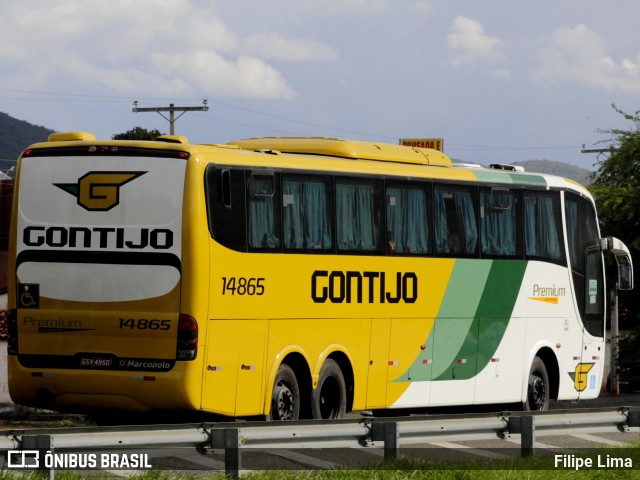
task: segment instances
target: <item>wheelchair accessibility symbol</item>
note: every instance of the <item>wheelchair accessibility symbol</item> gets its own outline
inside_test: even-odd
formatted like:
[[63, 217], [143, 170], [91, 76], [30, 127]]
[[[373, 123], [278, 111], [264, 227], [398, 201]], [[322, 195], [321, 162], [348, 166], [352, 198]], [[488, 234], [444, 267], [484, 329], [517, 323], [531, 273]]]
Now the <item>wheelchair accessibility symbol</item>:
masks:
[[18, 297], [17, 301], [20, 308], [39, 309], [39, 284], [18, 284]]

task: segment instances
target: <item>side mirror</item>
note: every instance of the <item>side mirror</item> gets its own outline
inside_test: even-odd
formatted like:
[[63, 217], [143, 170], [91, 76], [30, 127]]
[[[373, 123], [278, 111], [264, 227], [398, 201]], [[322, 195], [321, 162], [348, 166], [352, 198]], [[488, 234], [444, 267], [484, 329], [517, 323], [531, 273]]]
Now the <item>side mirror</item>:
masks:
[[630, 256], [620, 256], [616, 255], [616, 261], [618, 269], [618, 273], [617, 288], [620, 290], [629, 290], [633, 289], [634, 285], [633, 272]]
[[614, 255], [616, 260], [618, 272], [617, 287], [620, 290], [632, 290], [634, 286], [633, 267], [631, 255], [626, 245], [618, 239], [614, 237], [608, 237], [602, 241], [603, 249], [612, 252]]

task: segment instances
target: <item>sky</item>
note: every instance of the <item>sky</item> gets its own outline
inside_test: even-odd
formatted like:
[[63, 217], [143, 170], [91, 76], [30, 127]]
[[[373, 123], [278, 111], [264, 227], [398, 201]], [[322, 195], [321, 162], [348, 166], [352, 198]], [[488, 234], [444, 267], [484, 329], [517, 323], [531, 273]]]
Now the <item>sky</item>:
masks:
[[630, 114], [640, 110], [640, 2], [633, 0], [361, 0], [0, 0], [0, 110], [14, 117], [58, 131], [90, 131], [103, 140], [138, 126], [169, 133], [169, 121], [156, 112], [132, 112], [135, 100], [139, 107], [202, 106], [205, 99], [210, 110], [186, 112], [175, 121], [176, 133], [198, 143], [222, 143], [241, 138], [268, 136], [320, 136], [393, 143], [402, 138], [444, 138], [444, 151], [456, 161], [486, 164], [541, 159], [566, 162], [592, 169], [600, 157], [581, 148], [607, 148], [610, 136], [601, 130], [634, 127], [612, 105]]

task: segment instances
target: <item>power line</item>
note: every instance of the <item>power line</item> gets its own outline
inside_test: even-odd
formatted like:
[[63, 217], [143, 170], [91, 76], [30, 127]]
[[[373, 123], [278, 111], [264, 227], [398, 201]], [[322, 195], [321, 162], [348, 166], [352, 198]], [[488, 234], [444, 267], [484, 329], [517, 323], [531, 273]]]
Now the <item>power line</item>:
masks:
[[[394, 136], [353, 130], [315, 123], [251, 109], [213, 100], [208, 102], [228, 108], [266, 117], [277, 119], [297, 124], [361, 136], [396, 141], [399, 135]], [[125, 102], [132, 101], [126, 97], [66, 93], [9, 89], [0, 88], [0, 92], [26, 93], [51, 96], [72, 97], [60, 99], [36, 99], [40, 101], [99, 102]], [[452, 151], [510, 151], [545, 150], [566, 150], [579, 148], [579, 145], [544, 146], [501, 146], [458, 144], [449, 141], [447, 150]], [[172, 120], [161, 113], [161, 111], [167, 111], [171, 113], [171, 105], [167, 107], [153, 107], [145, 108], [137, 107], [137, 99], [134, 104], [134, 112], [157, 112], [172, 124], [187, 111], [194, 109], [207, 112], [208, 108], [198, 107], [174, 107], [174, 111], [182, 111], [180, 115]], [[286, 134], [303, 135], [302, 134], [224, 119], [206, 116], [201, 116], [207, 119], [235, 125]], [[148, 98], [144, 97], [139, 99], [146, 102], [167, 100], [162, 98]], [[25, 98], [12, 98], [16, 100], [36, 100]], [[195, 100], [184, 98], [177, 101], [191, 101]], [[603, 153], [599, 152], [582, 152], [585, 153]], [[607, 152], [611, 149], [604, 149], [603, 152]]]
[[[203, 102], [204, 105], [200, 107], [177, 107], [172, 103], [167, 107], [138, 107], [138, 100], [134, 101], [134, 106], [132, 110], [134, 113], [145, 112], [154, 112], [158, 113], [170, 123], [170, 134], [175, 136], [175, 123], [185, 112], [192, 111], [209, 111], [206, 98]], [[169, 112], [169, 118], [168, 118], [161, 112]], [[176, 117], [174, 112], [182, 112]]]

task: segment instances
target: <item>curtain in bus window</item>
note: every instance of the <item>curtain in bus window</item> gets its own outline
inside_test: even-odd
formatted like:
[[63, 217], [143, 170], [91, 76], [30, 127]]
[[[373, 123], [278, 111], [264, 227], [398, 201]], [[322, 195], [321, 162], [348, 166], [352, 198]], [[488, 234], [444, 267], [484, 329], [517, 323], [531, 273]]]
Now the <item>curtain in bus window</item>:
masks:
[[512, 193], [508, 192], [506, 195], [500, 195], [507, 201], [498, 205], [493, 198], [494, 193], [491, 189], [481, 190], [480, 196], [481, 216], [482, 248], [482, 254], [489, 255], [512, 256], [516, 254], [516, 216], [515, 199]]
[[557, 218], [554, 199], [546, 196], [530, 195], [525, 194], [524, 199], [524, 224], [525, 252], [527, 256], [538, 257], [542, 257], [557, 261], [561, 260], [562, 256], [559, 235], [557, 227]]
[[408, 253], [421, 254], [429, 252], [426, 196], [423, 189], [387, 188], [387, 226], [389, 230], [388, 235], [394, 240], [396, 253]]
[[307, 181], [285, 180], [283, 184], [284, 240], [284, 247], [292, 249], [327, 249], [331, 247], [331, 232], [328, 201], [325, 182], [317, 181]]
[[434, 190], [434, 225], [435, 247], [437, 253], [442, 253], [444, 254], [449, 253], [448, 234], [447, 218], [446, 213], [446, 206], [443, 192], [439, 190]]
[[472, 254], [476, 252], [478, 237], [478, 233], [474, 206], [472, 197], [470, 192], [455, 192], [454, 195], [456, 212], [459, 225], [459, 232], [462, 236], [460, 247], [463, 254]]
[[[279, 248], [280, 241], [276, 233], [275, 224], [274, 195], [267, 196], [257, 195], [250, 195], [249, 204], [249, 246], [252, 248]], [[262, 178], [256, 176], [252, 179], [254, 191], [266, 191], [269, 187], [269, 183], [274, 181], [270, 178]]]
[[337, 239], [339, 250], [353, 250], [372, 251], [377, 248], [375, 223], [374, 218], [374, 189], [372, 185], [337, 183], [336, 188]]

